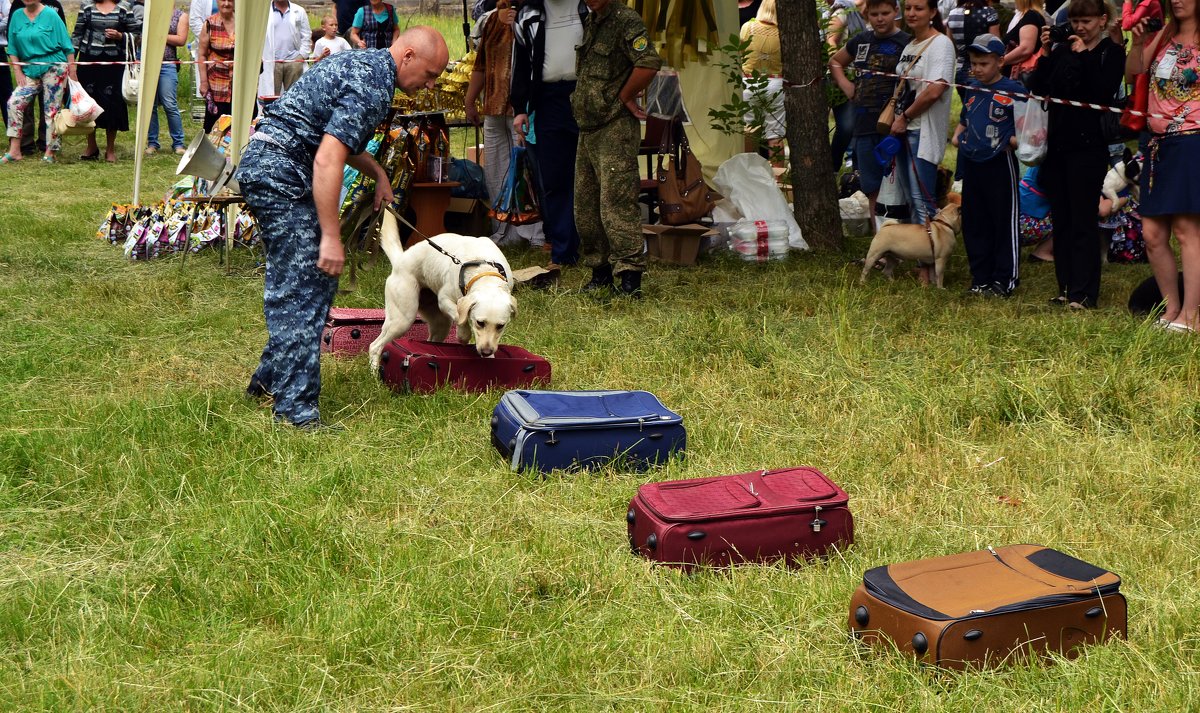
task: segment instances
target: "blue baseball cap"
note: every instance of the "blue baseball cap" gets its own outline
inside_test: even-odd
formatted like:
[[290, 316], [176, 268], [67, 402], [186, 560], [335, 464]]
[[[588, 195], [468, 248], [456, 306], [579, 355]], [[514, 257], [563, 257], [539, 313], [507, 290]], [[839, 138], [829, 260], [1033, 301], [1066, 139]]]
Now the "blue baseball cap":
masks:
[[996, 36], [988, 33], [978, 35], [967, 49], [978, 53], [993, 54], [1002, 57], [1006, 54], [1006, 46], [1004, 42]]

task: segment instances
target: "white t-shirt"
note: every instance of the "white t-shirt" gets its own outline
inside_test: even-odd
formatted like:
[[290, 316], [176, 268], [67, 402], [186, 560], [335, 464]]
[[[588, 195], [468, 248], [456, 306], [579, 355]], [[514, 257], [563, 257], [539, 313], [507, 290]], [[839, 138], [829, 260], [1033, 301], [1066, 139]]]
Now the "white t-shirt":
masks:
[[[953, 82], [955, 68], [956, 54], [953, 42], [943, 34], [935, 33], [931, 38], [921, 42], [912, 41], [904, 49], [895, 72], [903, 75], [906, 71], [911, 80], [928, 80]], [[953, 90], [947, 87], [938, 100], [919, 115], [911, 118], [908, 131], [920, 131], [918, 157], [938, 165], [944, 156], [951, 109]], [[927, 81], [908, 81], [908, 89], [915, 89], [918, 97], [931, 86]], [[924, 47], [924, 51], [913, 66], [913, 60]]]
[[315, 42], [311, 58], [316, 59], [321, 58], [326, 48], [330, 48], [330, 56], [351, 48], [346, 39], [340, 36], [335, 36], [332, 40], [322, 37]]
[[576, 53], [575, 48], [582, 43], [583, 31], [582, 22], [579, 16], [577, 0], [546, 0], [545, 48], [542, 72], [542, 82], [551, 82], [575, 80]]

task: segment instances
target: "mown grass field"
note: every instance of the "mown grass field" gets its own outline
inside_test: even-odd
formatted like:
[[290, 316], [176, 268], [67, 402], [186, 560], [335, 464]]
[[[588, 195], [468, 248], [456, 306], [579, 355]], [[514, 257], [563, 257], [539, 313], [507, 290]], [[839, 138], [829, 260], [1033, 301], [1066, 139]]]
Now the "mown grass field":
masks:
[[[856, 285], [860, 239], [843, 254], [797, 254], [779, 264], [748, 265], [727, 256], [708, 256], [694, 269], [653, 265], [643, 302], [602, 303], [575, 293], [585, 271], [567, 271], [560, 291], [519, 293], [521, 309], [506, 338], [552, 359], [556, 388], [644, 388], [684, 415], [689, 432], [688, 457], [647, 475], [605, 471], [540, 478], [511, 472], [489, 444], [487, 422], [500, 393], [394, 396], [368, 374], [365, 358], [323, 362], [323, 416], [347, 427], [340, 433], [305, 434], [273, 425], [269, 412], [241, 396], [265, 337], [254, 255], [236, 252], [231, 276], [208, 254], [133, 265], [93, 234], [110, 201], [128, 199], [131, 183], [130, 140], [124, 135], [121, 164], [77, 164], [80, 139], [70, 139], [61, 164], [0, 166], [0, 501], [0, 710], [451, 710], [1187, 711], [1200, 699], [1197, 466], [1200, 461], [1200, 340], [1151, 330], [1123, 309], [1130, 288], [1149, 273], [1145, 266], [1105, 266], [1101, 309], [1074, 315], [1044, 305], [1055, 285], [1050, 266], [1029, 267], [1013, 300], [967, 300], [965, 259], [955, 255], [945, 291], [920, 289], [911, 278]], [[1130, 605], [1129, 640], [1090, 648], [1078, 659], [954, 675], [919, 666], [899, 654], [862, 650], [846, 636], [847, 603], [864, 570], [886, 563], [1020, 541], [1047, 544], [1121, 573]], [[847, 488], [858, 524], [855, 545], [802, 570], [763, 565], [685, 575], [631, 557], [625, 539], [625, 507], [641, 482], [798, 464], [817, 465]], [[384, 270], [377, 267], [337, 304], [379, 307]], [[176, 162], [166, 155], [147, 161], [146, 194], [165, 192]], [[514, 268], [544, 261], [542, 253], [512, 252]]]

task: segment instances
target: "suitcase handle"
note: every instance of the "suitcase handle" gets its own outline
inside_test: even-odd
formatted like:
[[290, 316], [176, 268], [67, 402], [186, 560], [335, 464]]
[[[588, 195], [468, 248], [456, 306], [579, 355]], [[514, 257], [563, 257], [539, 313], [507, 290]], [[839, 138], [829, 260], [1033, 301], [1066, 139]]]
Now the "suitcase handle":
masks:
[[530, 364], [522, 368], [522, 372], [528, 373], [532, 372], [536, 367], [536, 365], [534, 364]]
[[665, 435], [661, 432], [654, 432], [647, 435], [647, 438], [651, 440], [658, 440], [660, 439]]
[[435, 371], [439, 369], [439, 366], [437, 362], [432, 360], [428, 362], [427, 361], [427, 366]]

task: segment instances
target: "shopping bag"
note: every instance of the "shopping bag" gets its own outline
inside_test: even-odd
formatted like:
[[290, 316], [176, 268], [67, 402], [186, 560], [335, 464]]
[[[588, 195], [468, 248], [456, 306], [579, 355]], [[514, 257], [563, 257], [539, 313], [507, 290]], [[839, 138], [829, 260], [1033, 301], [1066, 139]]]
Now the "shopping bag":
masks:
[[514, 146], [511, 151], [509, 167], [498, 195], [493, 201], [489, 216], [501, 222], [516, 225], [521, 225], [541, 221], [540, 210], [536, 193], [536, 184], [530, 159], [525, 146]]
[[84, 89], [82, 85], [75, 79], [69, 79], [69, 103], [70, 113], [74, 119], [74, 124], [93, 122], [104, 110]]
[[1041, 101], [1029, 100], [1017, 104], [1014, 110], [1015, 127], [1018, 144], [1015, 154], [1018, 160], [1029, 166], [1039, 165], [1045, 157], [1048, 119], [1048, 112]]
[[651, 80], [645, 91], [646, 105], [645, 110], [648, 115], [662, 119], [682, 119], [684, 115], [683, 101], [678, 72], [670, 67], [662, 67]]
[[54, 116], [53, 120], [54, 133], [58, 136], [84, 135], [95, 131], [96, 125], [94, 120], [82, 121], [77, 120], [72, 111], [65, 109], [60, 109]]

